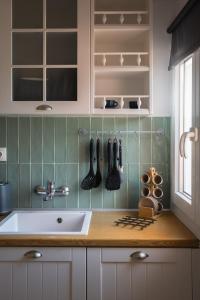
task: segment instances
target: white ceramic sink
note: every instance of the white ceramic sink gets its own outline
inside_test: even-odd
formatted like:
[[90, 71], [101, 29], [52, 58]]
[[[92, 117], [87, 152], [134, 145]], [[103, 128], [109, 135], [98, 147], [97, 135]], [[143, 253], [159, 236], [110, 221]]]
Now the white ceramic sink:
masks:
[[48, 234], [49, 235], [87, 235], [89, 230], [92, 212], [88, 211], [61, 211], [14, 211], [1, 222], [0, 223], [0, 235], [5, 234], [28, 235]]

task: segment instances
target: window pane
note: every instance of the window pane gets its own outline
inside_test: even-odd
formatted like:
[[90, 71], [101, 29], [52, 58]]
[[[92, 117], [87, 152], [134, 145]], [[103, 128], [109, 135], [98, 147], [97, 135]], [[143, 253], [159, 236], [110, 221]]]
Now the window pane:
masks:
[[47, 101], [77, 101], [77, 69], [73, 68], [63, 69], [65, 68], [49, 68], [51, 69], [47, 69]]
[[43, 99], [43, 70], [41, 69], [33, 68], [35, 69], [25, 68], [16, 68], [18, 69], [13, 69], [13, 101], [42, 101]]
[[13, 33], [13, 46], [12, 44], [13, 49], [12, 54], [13, 52], [13, 64], [16, 65], [42, 65], [43, 63], [43, 34], [41, 33]]
[[[184, 121], [183, 128], [184, 132], [188, 132], [192, 126], [192, 58], [185, 62], [185, 68], [184, 89]], [[185, 143], [185, 150], [187, 158], [184, 158], [184, 168], [183, 166], [184, 173], [183, 192], [187, 194], [189, 196], [191, 196], [192, 192], [192, 186], [191, 188], [192, 182], [192, 144], [191, 142], [188, 138]]]
[[46, 20], [47, 28], [76, 28], [77, 26], [77, 0], [47, 0], [46, 4], [47, 6], [47, 18]]
[[13, 0], [12, 3], [12, 26], [14, 29], [35, 28], [42, 28], [43, 26], [43, 0]]
[[47, 64], [50, 65], [72, 65], [77, 64], [77, 34], [75, 33], [47, 33]]

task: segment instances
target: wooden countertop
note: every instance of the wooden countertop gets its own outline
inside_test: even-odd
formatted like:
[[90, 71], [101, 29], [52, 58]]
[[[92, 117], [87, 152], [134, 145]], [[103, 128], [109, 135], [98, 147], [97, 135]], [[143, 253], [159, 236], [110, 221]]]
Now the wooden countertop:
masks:
[[127, 227], [123, 227], [114, 225], [114, 221], [123, 216], [130, 215], [136, 215], [136, 212], [105, 212], [93, 212], [89, 233], [87, 236], [66, 236], [38, 235], [32, 236], [28, 235], [22, 236], [9, 235], [0, 236], [0, 246], [69, 246], [82, 247], [80, 246], [89, 247], [152, 247], [197, 248], [199, 245], [199, 241], [193, 234], [193, 233], [182, 224], [177, 217], [170, 212], [165, 212], [158, 217], [156, 222], [143, 230], [138, 230]]

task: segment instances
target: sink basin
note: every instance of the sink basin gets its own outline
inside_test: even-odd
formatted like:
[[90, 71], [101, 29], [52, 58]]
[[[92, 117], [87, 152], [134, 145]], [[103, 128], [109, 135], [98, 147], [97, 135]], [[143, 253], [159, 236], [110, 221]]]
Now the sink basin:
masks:
[[88, 211], [62, 211], [57, 210], [55, 211], [14, 211], [1, 222], [0, 223], [0, 235], [4, 234], [27, 235], [47, 235], [45, 234], [52, 235], [87, 235], [89, 230], [92, 212]]

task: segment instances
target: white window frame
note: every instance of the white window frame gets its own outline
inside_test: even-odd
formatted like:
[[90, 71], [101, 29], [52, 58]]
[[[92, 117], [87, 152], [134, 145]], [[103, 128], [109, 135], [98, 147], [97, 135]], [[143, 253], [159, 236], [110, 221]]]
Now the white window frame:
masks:
[[[176, 101], [180, 98], [180, 64], [173, 70], [173, 104], [172, 133], [172, 200], [176, 207], [182, 211], [186, 215], [191, 219], [200, 224], [200, 221], [198, 216], [200, 211], [200, 205], [198, 200], [200, 180], [200, 160], [199, 143], [193, 143], [192, 154], [193, 159], [192, 162], [192, 197], [191, 204], [189, 200], [184, 194], [179, 192], [179, 154], [180, 126], [180, 101]], [[192, 126], [199, 128], [200, 121], [199, 120], [199, 87], [200, 83], [199, 79], [200, 65], [200, 50], [198, 50], [190, 56], [193, 60], [192, 65], [193, 69], [192, 96], [192, 111], [193, 109], [192, 122], [193, 122]], [[184, 60], [185, 62], [189, 57]]]

